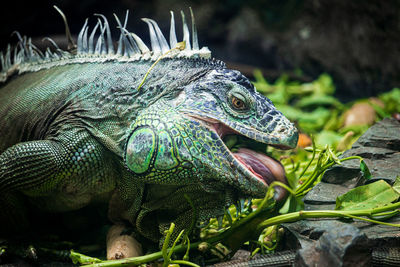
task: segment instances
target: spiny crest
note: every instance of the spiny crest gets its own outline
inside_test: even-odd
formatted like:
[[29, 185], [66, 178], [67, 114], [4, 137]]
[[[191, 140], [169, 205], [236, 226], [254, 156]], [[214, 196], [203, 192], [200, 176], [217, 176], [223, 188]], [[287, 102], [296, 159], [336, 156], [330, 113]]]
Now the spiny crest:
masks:
[[19, 40], [15, 47], [8, 46], [5, 53], [0, 52], [0, 61], [1, 65], [0, 78], [0, 82], [6, 81], [8, 77], [15, 73], [21, 73], [46, 69], [55, 66], [77, 63], [115, 61], [157, 60], [161, 57], [178, 58], [203, 58], [207, 59], [211, 57], [211, 53], [207, 47], [199, 48], [196, 26], [192, 10], [190, 7], [192, 26], [192, 38], [190, 38], [190, 31], [183, 11], [181, 11], [183, 34], [184, 49], [175, 49], [179, 44], [176, 35], [174, 14], [171, 10], [171, 17], [169, 37], [169, 44], [158, 25], [154, 20], [146, 18], [141, 19], [148, 25], [151, 43], [151, 51], [146, 45], [140, 37], [126, 29], [129, 12], [127, 10], [123, 25], [118, 17], [114, 14], [120, 33], [117, 47], [115, 49], [113, 44], [110, 27], [107, 18], [101, 14], [94, 14], [98, 19], [97, 23], [90, 32], [87, 18], [80, 32], [79, 32], [76, 46], [73, 42], [65, 16], [57, 7], [55, 7], [64, 19], [69, 46], [68, 44], [69, 49], [76, 48], [73, 50], [67, 51], [60, 49], [56, 43], [51, 39], [47, 37], [43, 39], [49, 41], [54, 48], [50, 50], [49, 46], [44, 53], [32, 44], [31, 38], [23, 37], [17, 32], [14, 32]]

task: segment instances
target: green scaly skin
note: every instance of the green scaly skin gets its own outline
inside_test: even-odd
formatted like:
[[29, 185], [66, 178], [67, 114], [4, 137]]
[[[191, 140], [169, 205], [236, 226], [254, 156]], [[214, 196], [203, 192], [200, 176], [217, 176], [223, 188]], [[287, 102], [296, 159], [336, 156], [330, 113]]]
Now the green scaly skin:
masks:
[[[23, 73], [8, 77], [0, 89], [0, 236], [32, 229], [30, 223], [32, 219], [28, 214], [35, 214], [35, 210], [42, 212], [59, 213], [76, 210], [94, 204], [102, 206], [107, 211], [111, 221], [132, 226], [142, 237], [157, 243], [171, 222], [175, 222], [177, 231], [189, 228], [193, 221], [201, 221], [223, 214], [224, 208], [242, 197], [262, 197], [269, 186], [237, 159], [221, 140], [228, 133], [242, 135], [257, 142], [289, 148], [297, 144], [297, 130], [273, 105], [271, 101], [256, 92], [252, 84], [238, 72], [227, 69], [222, 62], [198, 58], [164, 58], [152, 69], [141, 88], [136, 90], [155, 59], [120, 60], [115, 56], [109, 60], [104, 60], [105, 56], [93, 54], [75, 54], [64, 52], [68, 55], [61, 59], [53, 59], [50, 67], [43, 61], [25, 63]], [[186, 201], [185, 194], [189, 197], [196, 210]], [[239, 98], [242, 105], [234, 105]]]

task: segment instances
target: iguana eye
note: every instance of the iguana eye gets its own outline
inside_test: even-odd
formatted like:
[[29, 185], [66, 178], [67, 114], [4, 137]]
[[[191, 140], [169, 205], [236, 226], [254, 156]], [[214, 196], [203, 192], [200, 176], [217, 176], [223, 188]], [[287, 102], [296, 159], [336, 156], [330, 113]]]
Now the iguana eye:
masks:
[[234, 108], [238, 110], [246, 110], [247, 108], [247, 104], [246, 106], [245, 100], [240, 97], [233, 95], [231, 97], [231, 103]]
[[237, 109], [244, 109], [245, 107], [245, 105], [243, 101], [236, 97], [232, 97], [232, 105]]

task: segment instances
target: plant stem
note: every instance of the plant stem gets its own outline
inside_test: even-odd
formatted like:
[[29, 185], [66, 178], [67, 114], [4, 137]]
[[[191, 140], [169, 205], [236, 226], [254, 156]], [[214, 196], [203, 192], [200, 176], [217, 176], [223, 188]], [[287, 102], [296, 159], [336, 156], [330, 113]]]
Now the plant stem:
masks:
[[370, 216], [374, 214], [380, 213], [400, 208], [400, 202], [396, 202], [396, 203], [382, 207], [374, 208], [375, 209], [358, 210], [338, 211], [332, 210], [302, 211], [290, 213], [282, 215], [276, 216], [266, 220], [258, 225], [257, 232], [261, 231], [267, 227], [283, 223], [296, 221], [301, 219], [314, 218], [321, 218], [344, 217], [356, 217], [359, 219], [376, 223], [388, 225], [396, 227], [400, 227], [400, 224], [391, 224], [363, 218], [357, 216]]
[[174, 264], [180, 264], [187, 265], [195, 267], [200, 267], [200, 266], [194, 263], [188, 261], [182, 260], [174, 260], [169, 263]]

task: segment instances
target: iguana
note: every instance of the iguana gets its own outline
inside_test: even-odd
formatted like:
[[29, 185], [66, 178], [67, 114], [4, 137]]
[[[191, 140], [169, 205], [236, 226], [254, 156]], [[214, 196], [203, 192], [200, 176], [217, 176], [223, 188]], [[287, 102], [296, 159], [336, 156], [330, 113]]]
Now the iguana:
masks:
[[[205, 47], [200, 49], [193, 14], [191, 35], [182, 11], [183, 42], [177, 42], [173, 12], [171, 12], [169, 43], [154, 20], [143, 19], [150, 29], [151, 51], [140, 38], [126, 29], [128, 13], [123, 24], [116, 18], [121, 33], [116, 48], [113, 44], [108, 20], [100, 14], [96, 25], [90, 32], [87, 19], [75, 43], [70, 38], [70, 50], [62, 50], [50, 39], [55, 48], [40, 52], [30, 40], [17, 34], [20, 40], [15, 48], [8, 47], [5, 53], [0, 54], [2, 69], [0, 75], [0, 236], [31, 229], [32, 215], [45, 212], [58, 213], [76, 210], [92, 204], [103, 206], [112, 222], [125, 224], [134, 228], [140, 236], [157, 243], [170, 222], [175, 222], [177, 230], [190, 228], [191, 224], [224, 214], [224, 208], [245, 197], [262, 197], [273, 180], [287, 182], [281, 164], [265, 154], [265, 144], [285, 149], [296, 147], [298, 136], [296, 128], [274, 106], [270, 100], [258, 93], [250, 81], [238, 71], [229, 69], [223, 62], [210, 58], [210, 51]], [[223, 140], [229, 136], [246, 140], [247, 148], [232, 149]], [[274, 197], [281, 200], [286, 192], [279, 187]]]

